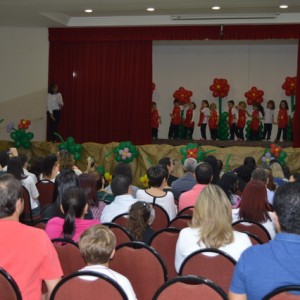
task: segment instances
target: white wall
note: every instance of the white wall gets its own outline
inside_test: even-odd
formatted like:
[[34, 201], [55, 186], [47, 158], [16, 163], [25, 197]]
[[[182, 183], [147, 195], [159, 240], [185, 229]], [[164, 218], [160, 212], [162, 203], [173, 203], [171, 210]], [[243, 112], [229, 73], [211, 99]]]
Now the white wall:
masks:
[[[159, 129], [159, 138], [167, 138], [170, 119], [169, 115], [173, 105], [173, 93], [181, 86], [193, 92], [192, 100], [197, 104], [197, 123], [199, 119], [199, 111], [201, 100], [206, 99], [210, 102], [218, 103], [218, 99], [213, 97], [209, 87], [213, 82], [214, 78], [226, 78], [230, 86], [229, 95], [223, 101], [222, 110], [227, 112], [227, 101], [233, 99], [237, 103], [245, 99], [244, 93], [254, 86], [264, 91], [264, 106], [268, 99], [274, 99], [278, 107], [279, 100], [286, 99], [290, 104], [290, 98], [285, 95], [281, 87], [287, 76], [296, 76], [297, 68], [297, 41], [215, 41], [162, 41], [153, 43], [153, 81], [156, 85], [156, 89], [153, 94], [153, 99], [157, 101], [159, 111], [162, 117], [162, 124]], [[200, 139], [199, 127], [195, 127], [194, 139]], [[276, 135], [277, 126], [273, 126], [272, 138]], [[250, 114], [253, 109], [248, 107]], [[208, 137], [210, 131], [207, 129]]]

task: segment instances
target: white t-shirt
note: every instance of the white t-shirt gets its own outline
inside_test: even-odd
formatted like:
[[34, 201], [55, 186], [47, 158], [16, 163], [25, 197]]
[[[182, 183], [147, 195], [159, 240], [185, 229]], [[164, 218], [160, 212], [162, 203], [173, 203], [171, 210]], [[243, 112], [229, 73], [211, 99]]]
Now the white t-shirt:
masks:
[[50, 114], [54, 113], [53, 112], [53, 110], [60, 110], [63, 105], [64, 105], [61, 93], [53, 94], [48, 93], [47, 98], [47, 109]]
[[[157, 197], [156, 196], [155, 204], [159, 205], [159, 206], [163, 207], [168, 214], [170, 220], [172, 220], [176, 217], [177, 211], [177, 209], [174, 201], [174, 197], [172, 192], [168, 191], [165, 196]], [[146, 202], [153, 203], [153, 196], [147, 193], [145, 190], [139, 189], [136, 194], [136, 197], [141, 200]]]
[[[87, 266], [80, 270], [81, 271], [92, 271], [96, 272], [100, 274], [103, 274], [114, 280], [114, 281], [120, 285], [126, 294], [129, 300], [135, 300], [137, 299], [135, 293], [129, 280], [124, 276], [117, 272], [116, 272], [109, 268], [105, 266], [101, 265], [89, 265], [91, 266]], [[83, 279], [88, 280], [96, 280], [96, 278], [91, 276], [83, 276]]]
[[210, 109], [207, 107], [206, 107], [202, 109], [201, 112], [202, 113], [204, 114], [204, 118], [202, 124], [207, 124], [208, 122], [208, 121], [210, 114]]
[[30, 197], [31, 205], [31, 209], [37, 208], [38, 207], [38, 203], [35, 199], [37, 200], [38, 196], [39, 198], [39, 193], [33, 180], [30, 176], [25, 177], [27, 178], [21, 180], [22, 185], [28, 190]]
[[[176, 246], [175, 261], [175, 268], [178, 273], [180, 268], [180, 267], [185, 258], [192, 253], [198, 250], [202, 249], [207, 248], [202, 242], [198, 243], [201, 234], [199, 228], [192, 228], [188, 227], [183, 229], [182, 229], [179, 235]], [[234, 231], [234, 241], [230, 244], [220, 247], [219, 250], [223, 251], [230, 255], [237, 261], [244, 250], [253, 245], [252, 244], [249, 238], [246, 234], [240, 232]]]
[[264, 111], [265, 115], [264, 116], [264, 123], [267, 124], [272, 124], [273, 122], [274, 114], [274, 110], [267, 108], [265, 108]]

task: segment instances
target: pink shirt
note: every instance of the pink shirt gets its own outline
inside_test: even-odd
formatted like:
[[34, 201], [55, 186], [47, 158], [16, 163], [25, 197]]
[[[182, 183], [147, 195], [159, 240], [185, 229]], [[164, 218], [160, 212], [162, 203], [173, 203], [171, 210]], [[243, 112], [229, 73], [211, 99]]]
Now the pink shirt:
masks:
[[190, 206], [194, 206], [197, 199], [200, 193], [203, 189], [203, 188], [207, 186], [207, 185], [200, 184], [196, 184], [192, 189], [188, 191], [181, 194], [179, 199], [179, 203], [178, 210], [180, 211], [185, 208]]
[[[55, 217], [51, 219], [50, 219], [47, 224], [45, 230], [48, 235], [50, 239], [61, 238], [63, 237], [63, 229], [64, 219], [59, 217]], [[100, 224], [99, 220], [88, 220], [76, 218], [75, 221], [75, 233], [72, 239], [76, 242], [77, 242], [82, 232], [96, 224]]]

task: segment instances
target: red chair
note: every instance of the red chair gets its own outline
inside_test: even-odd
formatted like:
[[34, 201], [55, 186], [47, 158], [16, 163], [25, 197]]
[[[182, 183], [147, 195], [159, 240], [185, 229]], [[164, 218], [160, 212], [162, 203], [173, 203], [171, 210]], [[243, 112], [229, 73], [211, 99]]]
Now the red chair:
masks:
[[200, 277], [192, 276], [182, 276], [173, 279], [167, 282], [158, 289], [153, 298], [153, 300], [180, 300], [184, 299], [193, 300], [199, 300], [203, 299], [210, 300], [228, 300], [226, 293], [212, 281]]
[[[91, 271], [80, 271], [71, 274], [65, 277], [57, 284], [52, 293], [49, 300], [61, 300], [72, 299], [76, 300], [97, 299], [106, 299], [123, 300], [127, 300], [128, 298], [124, 291], [118, 283], [114, 280], [103, 274], [101, 274]], [[83, 275], [84, 276], [88, 276], [89, 279], [84, 279]], [[90, 276], [96, 277], [90, 281]]]
[[151, 300], [155, 292], [167, 279], [167, 270], [163, 261], [157, 251], [141, 242], [130, 242], [118, 246], [114, 257], [110, 262], [110, 268], [120, 273], [128, 278], [132, 285], [138, 299], [145, 300]]
[[211, 248], [206, 248], [201, 250], [196, 251], [189, 255], [183, 262], [181, 266], [179, 271], [179, 275], [194, 275], [206, 278], [213, 281], [219, 286], [227, 293], [228, 293], [234, 269], [236, 262], [231, 256], [224, 252], [220, 250]]
[[33, 216], [32, 213], [30, 197], [30, 195], [27, 189], [23, 186], [22, 187], [23, 191], [24, 209], [22, 214], [20, 217], [20, 222], [25, 223], [23, 224], [33, 225], [35, 221], [36, 221], [40, 218], [39, 214], [38, 216]]
[[120, 244], [128, 242], [133, 241], [133, 238], [128, 230], [120, 225], [116, 223], [111, 223], [107, 222], [109, 223], [102, 223], [102, 225], [106, 226], [115, 234], [116, 238], [116, 246], [120, 245]]
[[169, 227], [173, 227], [175, 228], [182, 229], [188, 227], [190, 222], [191, 222], [192, 216], [190, 215], [179, 215], [170, 222]]
[[[270, 300], [268, 299], [277, 300], [293, 300], [300, 299], [300, 285], [289, 285], [287, 286], [283, 286], [275, 289], [269, 293], [265, 296], [264, 296], [263, 300]], [[293, 294], [289, 292], [297, 292], [297, 294]]]
[[39, 194], [39, 201], [42, 209], [48, 206], [53, 203], [54, 186], [55, 186], [53, 182], [49, 180], [45, 179], [41, 180], [39, 180], [36, 184]]
[[153, 207], [155, 211], [155, 218], [151, 226], [154, 231], [158, 231], [161, 229], [168, 227], [170, 221], [169, 218], [168, 214], [165, 210], [164, 208], [159, 205], [155, 204], [153, 204]]
[[194, 211], [194, 206], [189, 206], [187, 207], [186, 207], [180, 211], [179, 211], [177, 215], [179, 216], [182, 215], [188, 215], [192, 216]]
[[159, 254], [160, 254], [166, 265], [168, 272], [168, 277], [169, 279], [173, 278], [177, 276], [177, 272], [176, 272], [174, 263], [175, 259], [175, 252], [177, 240], [180, 232], [180, 230], [176, 228], [165, 228], [155, 233], [155, 235], [151, 238], [150, 242], [150, 246], [157, 250]]
[[121, 214], [117, 216], [113, 219], [111, 223], [115, 223], [118, 224], [124, 228], [126, 228], [128, 220], [128, 215], [130, 214], [126, 213], [122, 213], [124, 214]]
[[0, 268], [0, 299], [11, 300], [22, 300], [22, 296], [18, 286], [14, 279], [12, 277], [7, 271], [2, 268]]

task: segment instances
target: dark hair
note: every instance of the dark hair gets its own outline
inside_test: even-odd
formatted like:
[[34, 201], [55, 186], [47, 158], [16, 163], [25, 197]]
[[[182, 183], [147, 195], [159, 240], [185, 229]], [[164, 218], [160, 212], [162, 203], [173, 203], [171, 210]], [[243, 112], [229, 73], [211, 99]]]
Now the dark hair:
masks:
[[22, 199], [23, 197], [23, 190], [21, 182], [14, 177], [13, 175], [9, 174], [5, 174], [0, 176], [0, 219], [11, 216], [15, 211], [16, 209], [16, 203], [18, 199]]
[[57, 156], [54, 154], [50, 154], [44, 158], [43, 161], [42, 168], [43, 174], [49, 177], [51, 176], [54, 165], [57, 163]]
[[94, 171], [88, 174], [95, 180], [96, 184], [96, 191], [97, 191], [103, 188], [105, 184], [104, 182], [103, 184], [103, 180], [104, 178], [101, 173], [97, 172], [98, 171]]
[[81, 188], [77, 187], [71, 187], [67, 189], [63, 192], [62, 198], [62, 202], [61, 204], [64, 212], [65, 218], [63, 226], [63, 237], [65, 238], [72, 239], [75, 233], [75, 219], [81, 217], [83, 213], [85, 207], [87, 203], [86, 200], [84, 191]]
[[266, 171], [264, 171], [266, 170], [260, 167], [256, 167], [258, 168], [254, 169], [251, 175], [251, 179], [255, 181], [259, 180], [263, 182], [265, 184], [267, 183], [268, 179], [268, 175]]
[[229, 200], [231, 194], [235, 194], [237, 189], [238, 176], [233, 172], [226, 172], [228, 173], [224, 173], [222, 177], [220, 179], [218, 183], [218, 186], [224, 191], [228, 198]]
[[190, 102], [191, 105], [192, 103], [195, 110], [197, 106], [195, 103], [196, 102]]
[[263, 182], [259, 180], [257, 181], [250, 180], [246, 185], [244, 189], [241, 197], [241, 201], [239, 205], [239, 215], [241, 219], [247, 219], [261, 223], [265, 222], [270, 219], [268, 212], [267, 191], [265, 186]]
[[114, 196], [124, 195], [128, 193], [129, 186], [131, 185], [130, 179], [126, 176], [120, 175], [116, 175], [118, 176], [114, 176], [111, 182], [111, 189]]
[[238, 185], [240, 190], [243, 191], [245, 186], [251, 179], [251, 175], [253, 171], [256, 168], [252, 165], [250, 166], [248, 165], [243, 165], [241, 166], [235, 170], [238, 176]]
[[48, 89], [48, 93], [53, 95], [54, 93], [53, 91], [54, 87], [58, 84], [56, 82], [52, 82], [49, 86]]
[[219, 171], [222, 171], [223, 167], [223, 161], [219, 159], [217, 160], [218, 164]]
[[37, 180], [41, 179], [40, 178], [40, 175], [43, 171], [43, 162], [44, 158], [42, 157], [33, 157], [31, 160], [30, 165], [31, 166], [27, 169], [36, 176]]
[[210, 164], [206, 162], [203, 162], [198, 165], [195, 170], [195, 174], [196, 180], [198, 184], [208, 184], [211, 182], [213, 174], [213, 170]]
[[1, 151], [0, 154], [0, 164], [2, 167], [3, 169], [6, 165], [7, 166], [9, 160], [9, 156], [8, 151]]
[[99, 202], [97, 194], [96, 184], [96, 180], [91, 176], [89, 174], [83, 173], [79, 175], [79, 177], [80, 187], [84, 190], [86, 198], [86, 200], [90, 207], [98, 206]]
[[147, 170], [147, 175], [149, 182], [148, 181], [149, 187], [160, 187], [164, 179], [168, 180], [167, 179], [169, 174], [165, 166], [159, 164], [151, 167]]
[[213, 172], [213, 177], [210, 183], [215, 184], [217, 184], [220, 179], [220, 172], [218, 164], [218, 162], [215, 156], [211, 155], [207, 155], [203, 160], [203, 162], [209, 163], [211, 165]]
[[136, 203], [132, 204], [132, 205], [129, 211], [129, 216], [128, 221], [126, 226], [129, 231], [133, 236], [135, 240], [139, 241], [143, 241], [143, 235], [146, 229], [149, 224], [149, 220], [151, 216], [151, 207], [149, 203], [142, 201], [137, 201]]
[[281, 100], [279, 107], [280, 110], [281, 108], [281, 104], [284, 103], [285, 103], [286, 109], [287, 111], [289, 108], [288, 104], [286, 100]]
[[19, 180], [25, 179], [27, 176], [24, 175], [23, 167], [21, 159], [18, 157], [12, 157], [8, 162], [7, 169], [7, 173], [9, 173], [13, 175]]
[[133, 181], [133, 177], [132, 170], [130, 165], [126, 163], [118, 163], [115, 167], [113, 173], [113, 177], [119, 175], [125, 176], [129, 178], [130, 182], [131, 185]]
[[247, 157], [245, 157], [243, 164], [244, 165], [252, 167], [253, 169], [256, 168], [256, 162], [254, 158], [249, 156]]
[[208, 106], [207, 107], [209, 106], [209, 102], [206, 100], [202, 100], [202, 103], [204, 103]]
[[172, 159], [169, 157], [165, 157], [161, 158], [158, 162], [158, 164], [166, 166], [171, 166], [172, 162]]
[[228, 103], [229, 104], [235, 105], [233, 104], [235, 104], [233, 100], [229, 100]]
[[278, 217], [278, 219], [282, 232], [293, 233], [299, 235], [300, 233], [300, 183], [296, 182], [290, 182], [284, 184], [277, 189], [274, 198], [273, 207]]
[[28, 163], [28, 158], [26, 154], [19, 154], [18, 156], [20, 159], [22, 163], [23, 168], [25, 164], [27, 161]]
[[174, 105], [180, 102], [179, 101], [178, 99], [174, 99], [173, 103]]
[[274, 110], [275, 108], [275, 104], [274, 100], [269, 100], [267, 103], [268, 106], [269, 102], [272, 106], [272, 108], [270, 109]]

